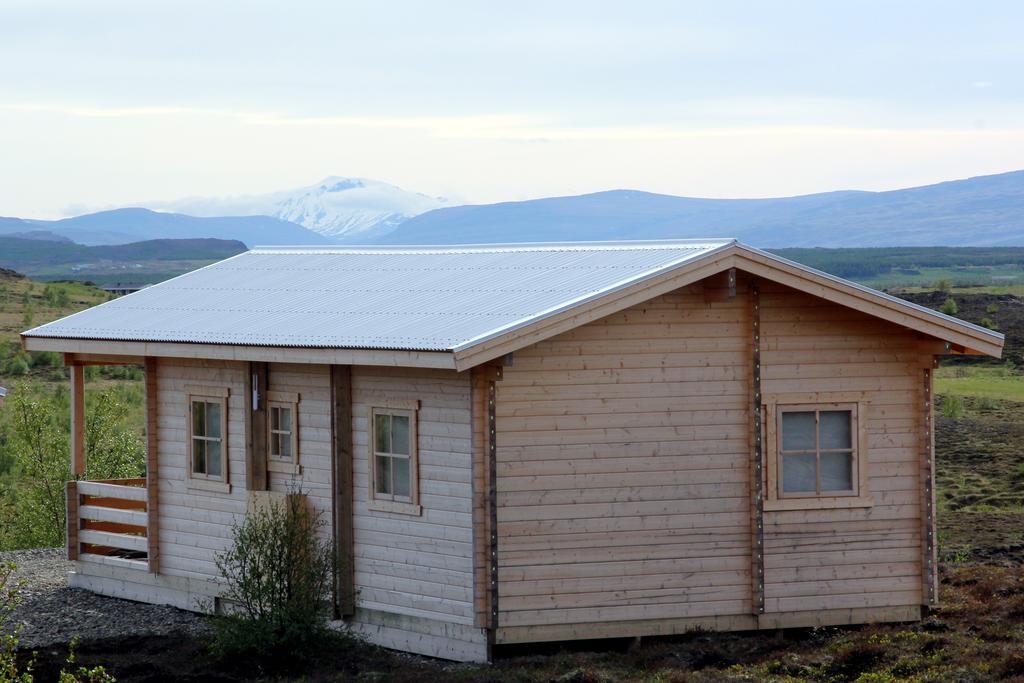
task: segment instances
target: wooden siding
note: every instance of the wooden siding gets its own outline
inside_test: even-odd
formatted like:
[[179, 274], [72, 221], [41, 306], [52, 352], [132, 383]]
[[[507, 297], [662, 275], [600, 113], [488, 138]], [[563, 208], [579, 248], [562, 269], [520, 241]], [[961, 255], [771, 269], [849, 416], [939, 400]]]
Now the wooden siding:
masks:
[[916, 333], [781, 285], [766, 283], [762, 285], [763, 390], [766, 401], [793, 393], [815, 396], [854, 392], [866, 413], [858, 417], [867, 443], [859, 443], [860, 457], [866, 459], [869, 507], [775, 511], [765, 512], [765, 587], [767, 612], [779, 612], [922, 604], [920, 446], [924, 427], [921, 408], [922, 368], [930, 365], [931, 357], [920, 352], [920, 338]]
[[[619, 621], [655, 622], [753, 614], [751, 511], [751, 326], [747, 275], [741, 274], [736, 298], [705, 296], [700, 282], [517, 351], [497, 390], [500, 637], [527, 627]], [[843, 609], [854, 622], [859, 609], [921, 605], [920, 431], [921, 369], [931, 359], [922, 350], [921, 337], [897, 326], [783, 286], [761, 281], [761, 378], [765, 402], [781, 396], [813, 403], [826, 393], [840, 392], [867, 406], [862, 419], [871, 507], [764, 512], [765, 626], [775, 615]], [[569, 637], [591, 637], [599, 631], [576, 628]]]
[[749, 493], [747, 300], [743, 297], [708, 303], [699, 284], [669, 293], [517, 352], [498, 385], [498, 482], [500, 626], [508, 628], [603, 621], [677, 619], [751, 612]]
[[298, 433], [299, 475], [267, 470], [268, 489], [282, 494], [297, 489], [306, 494], [313, 507], [321, 516], [321, 536], [328, 541], [332, 540], [331, 518], [332, 502], [331, 486], [332, 476], [332, 425], [332, 402], [329, 366], [270, 363], [265, 391], [296, 393], [300, 397], [297, 409]]
[[[474, 627], [474, 586], [471, 418], [471, 391], [469, 373], [458, 374], [453, 371], [374, 368], [363, 366], [352, 368], [352, 394], [354, 459], [354, 501], [355, 573], [357, 620], [360, 609], [385, 612]], [[402, 400], [418, 401], [420, 515], [368, 509], [369, 487], [368, 462], [369, 455], [368, 414], [373, 406]]]
[[[164, 575], [218, 581], [219, 575], [215, 565], [215, 555], [231, 544], [231, 524], [241, 520], [246, 510], [248, 496], [245, 487], [245, 412], [249, 405], [245, 394], [246, 364], [241, 362], [161, 359], [157, 366], [158, 425], [159, 513], [160, 573]], [[188, 407], [186, 386], [226, 387], [229, 391], [227, 420], [228, 472], [232, 486], [229, 494], [188, 487], [186, 454]]]

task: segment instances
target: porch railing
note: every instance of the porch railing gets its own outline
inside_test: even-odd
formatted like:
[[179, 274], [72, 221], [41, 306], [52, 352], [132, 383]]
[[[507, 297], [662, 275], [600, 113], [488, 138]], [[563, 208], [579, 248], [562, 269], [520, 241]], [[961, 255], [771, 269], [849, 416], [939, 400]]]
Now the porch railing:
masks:
[[69, 559], [144, 570], [148, 570], [149, 551], [148, 530], [148, 497], [145, 479], [122, 479], [118, 480], [92, 481], [79, 480], [68, 482], [66, 490], [68, 554]]

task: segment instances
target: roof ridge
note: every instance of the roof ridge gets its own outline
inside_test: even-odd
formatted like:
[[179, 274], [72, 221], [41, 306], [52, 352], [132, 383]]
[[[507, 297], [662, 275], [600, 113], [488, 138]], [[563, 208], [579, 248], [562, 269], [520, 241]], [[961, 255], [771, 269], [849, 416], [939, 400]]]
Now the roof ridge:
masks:
[[670, 249], [684, 247], [718, 247], [737, 243], [736, 238], [703, 238], [697, 239], [634, 240], [549, 242], [534, 242], [479, 244], [384, 245], [353, 245], [345, 244], [322, 246], [280, 245], [258, 245], [251, 248], [248, 253], [272, 254], [277, 253], [390, 253], [401, 252], [422, 254], [439, 252], [452, 253], [472, 253], [565, 250], [598, 251], [657, 249]]

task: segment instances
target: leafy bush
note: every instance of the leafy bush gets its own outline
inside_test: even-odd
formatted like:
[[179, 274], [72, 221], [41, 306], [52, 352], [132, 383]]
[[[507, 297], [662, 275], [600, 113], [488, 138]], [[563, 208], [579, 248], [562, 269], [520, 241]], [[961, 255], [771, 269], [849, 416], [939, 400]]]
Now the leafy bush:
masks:
[[62, 286], [50, 284], [44, 287], [43, 296], [47, 303], [50, 307], [65, 308], [70, 305], [70, 298], [67, 289]]
[[990, 318], [986, 316], [987, 317], [982, 317], [980, 321], [980, 325], [989, 329], [995, 329], [995, 324]]
[[133, 365], [116, 365], [114, 366], [100, 366], [100, 374], [109, 379], [144, 380], [144, 372], [141, 367]]
[[24, 376], [29, 372], [31, 365], [30, 358], [27, 354], [19, 353], [0, 364], [0, 374], [16, 377]]
[[957, 395], [943, 395], [941, 403], [941, 413], [943, 417], [950, 419], [958, 419], [963, 416], [964, 408], [963, 399]]
[[30, 352], [31, 362], [33, 367], [41, 368], [44, 367], [57, 368], [63, 366], [63, 360], [61, 354], [54, 352], [41, 351], [43, 352]]
[[224, 597], [234, 607], [229, 613], [214, 618], [216, 634], [213, 650], [219, 655], [246, 654], [273, 657], [278, 655], [303, 656], [311, 654], [327, 633], [330, 582], [333, 568], [333, 547], [318, 537], [318, 531], [325, 526], [318, 513], [311, 510], [303, 495], [293, 490], [283, 501], [271, 501], [264, 509], [251, 511], [242, 523], [233, 528], [233, 547], [216, 557], [216, 565], [228, 584]]
[[[7, 408], [10, 422], [5, 450], [14, 461], [22, 477], [16, 496], [0, 521], [0, 549], [62, 546], [65, 539], [65, 482], [71, 479], [69, 443], [70, 422], [67, 391], [45, 392], [36, 385], [24, 382], [19, 384], [8, 398]], [[145, 450], [140, 437], [126, 428], [124, 419], [130, 407], [114, 390], [108, 389], [88, 396], [86, 408], [86, 477], [93, 479], [129, 478], [141, 476], [144, 471]]]
[[976, 407], [979, 412], [990, 412], [1001, 408], [1001, 403], [998, 401], [988, 396], [979, 396], [976, 401]]
[[955, 301], [952, 297], [948, 297], [942, 305], [939, 310], [944, 314], [952, 316], [958, 314], [958, 309], [957, 305]]

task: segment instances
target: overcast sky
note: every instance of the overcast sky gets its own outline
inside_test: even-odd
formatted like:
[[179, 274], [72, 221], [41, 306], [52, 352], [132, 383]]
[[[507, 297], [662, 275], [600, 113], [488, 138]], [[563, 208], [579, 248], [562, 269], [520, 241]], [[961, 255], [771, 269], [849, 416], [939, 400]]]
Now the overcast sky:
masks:
[[0, 215], [51, 218], [93, 208], [191, 196], [258, 193], [314, 183], [327, 175], [371, 177], [427, 193], [480, 202], [626, 188], [693, 196], [762, 197], [841, 189], [886, 189], [1024, 168], [1024, 2], [650, 2], [646, 1], [384, 2], [61, 2], [0, 0]]

